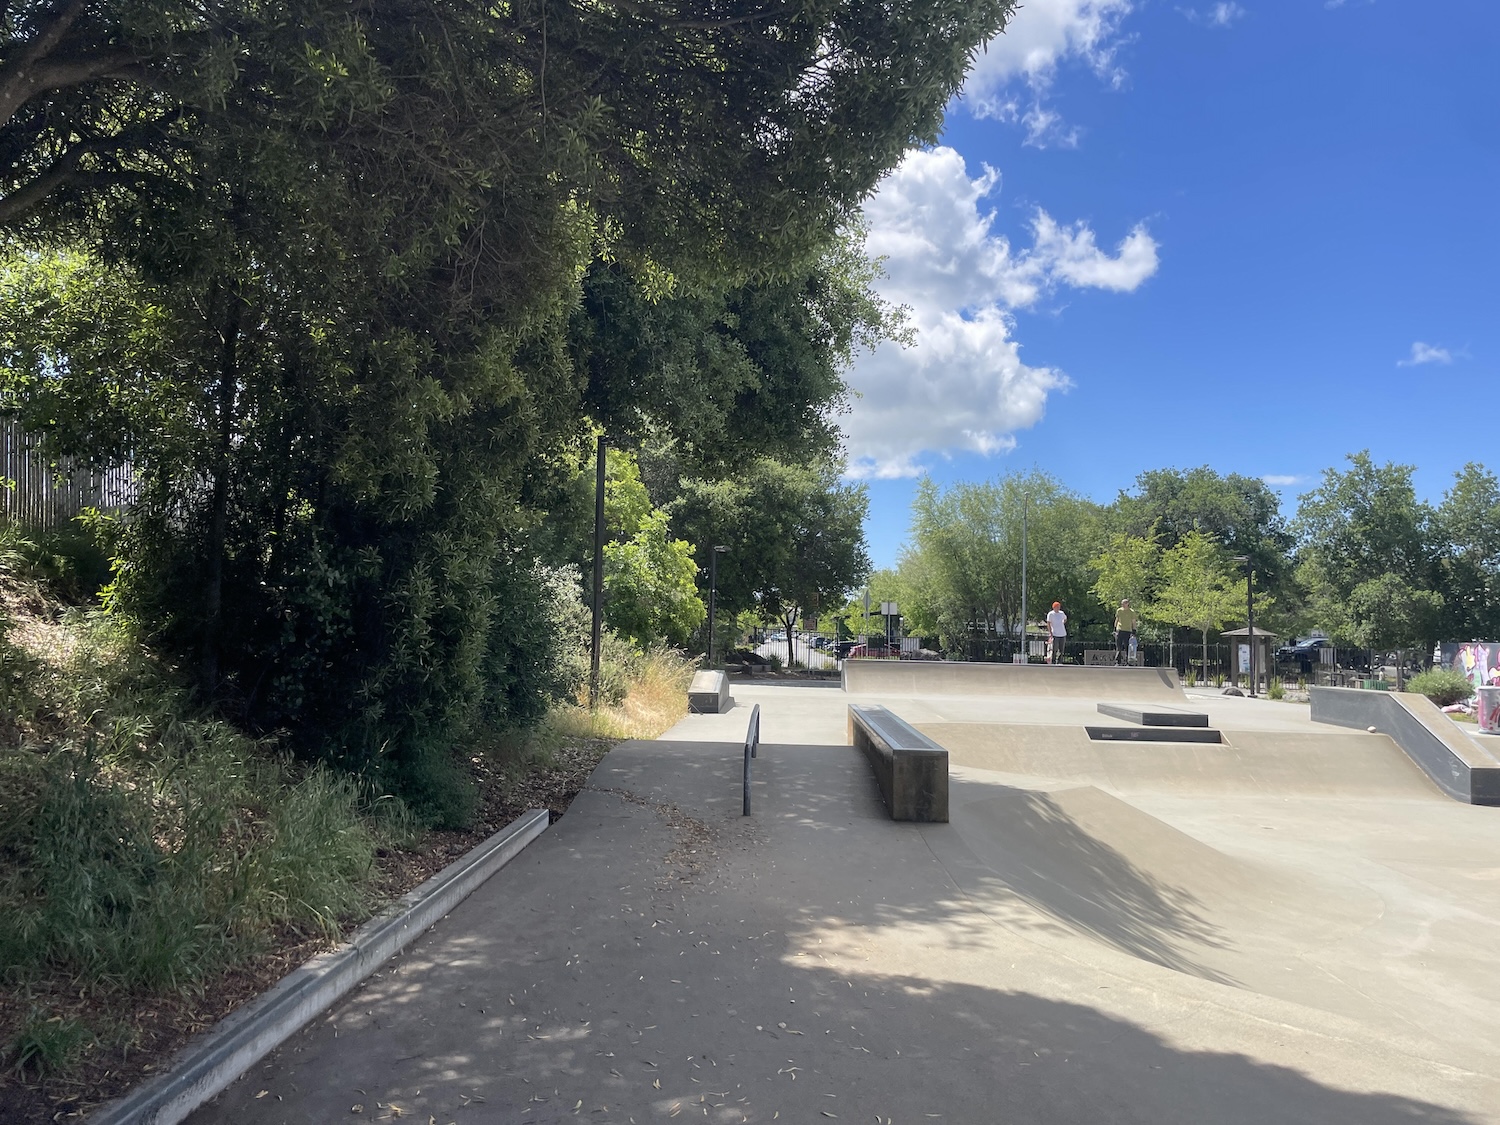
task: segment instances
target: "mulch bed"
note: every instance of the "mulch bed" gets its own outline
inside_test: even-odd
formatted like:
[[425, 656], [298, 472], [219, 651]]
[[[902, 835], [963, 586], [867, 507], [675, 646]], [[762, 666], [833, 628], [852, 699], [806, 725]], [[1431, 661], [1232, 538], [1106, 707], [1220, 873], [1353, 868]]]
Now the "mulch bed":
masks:
[[[331, 947], [327, 938], [290, 930], [275, 936], [269, 952], [199, 986], [193, 993], [124, 997], [106, 990], [74, 992], [59, 983], [0, 993], [0, 1028], [18, 1028], [33, 1005], [96, 1027], [113, 1027], [116, 1031], [86, 1050], [81, 1066], [65, 1078], [38, 1079], [0, 1071], [0, 1121], [8, 1125], [34, 1125], [81, 1120], [91, 1109], [120, 1096], [167, 1064], [189, 1040], [263, 992], [315, 954]], [[553, 766], [532, 771], [520, 781], [506, 780], [482, 758], [470, 762], [480, 794], [475, 824], [469, 831], [431, 831], [411, 850], [381, 851], [373, 890], [380, 902], [389, 901], [422, 883], [530, 809], [546, 807], [554, 822], [562, 816], [612, 742], [598, 739], [571, 741], [553, 752]]]

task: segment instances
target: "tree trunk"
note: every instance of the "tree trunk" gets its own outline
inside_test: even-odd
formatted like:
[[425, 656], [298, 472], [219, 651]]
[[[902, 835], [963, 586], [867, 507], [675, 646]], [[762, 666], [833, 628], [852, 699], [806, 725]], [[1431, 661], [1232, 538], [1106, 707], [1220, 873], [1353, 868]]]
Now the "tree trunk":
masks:
[[241, 328], [242, 304], [237, 294], [230, 294], [220, 335], [221, 350], [218, 395], [218, 443], [215, 451], [204, 609], [205, 619], [201, 675], [205, 691], [211, 696], [218, 686], [222, 621], [223, 580], [226, 551], [228, 494], [237, 383], [237, 349]]

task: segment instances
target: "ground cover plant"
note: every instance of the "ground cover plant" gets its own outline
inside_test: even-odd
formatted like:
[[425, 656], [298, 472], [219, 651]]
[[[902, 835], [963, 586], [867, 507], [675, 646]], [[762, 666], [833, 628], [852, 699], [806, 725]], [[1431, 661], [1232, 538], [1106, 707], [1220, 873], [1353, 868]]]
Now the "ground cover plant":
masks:
[[471, 795], [463, 827], [426, 828], [398, 796], [376, 789], [367, 778], [299, 760], [272, 738], [252, 738], [194, 703], [190, 683], [137, 639], [125, 621], [65, 602], [32, 567], [36, 544], [0, 527], [0, 896], [0, 1121], [47, 1121], [121, 1093], [132, 1077], [365, 919], [381, 903], [413, 887], [531, 806], [562, 813], [605, 751], [622, 737], [654, 737], [684, 714], [691, 662], [668, 649], [641, 651], [612, 636], [604, 665], [607, 696], [598, 711], [566, 702], [532, 729], [488, 729], [452, 756]]

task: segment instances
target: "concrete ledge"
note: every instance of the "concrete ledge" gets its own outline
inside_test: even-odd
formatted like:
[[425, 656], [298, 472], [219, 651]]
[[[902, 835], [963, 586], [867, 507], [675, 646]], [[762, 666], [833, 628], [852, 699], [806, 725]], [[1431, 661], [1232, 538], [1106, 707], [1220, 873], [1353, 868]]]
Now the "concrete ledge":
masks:
[[948, 752], [884, 707], [863, 707], [851, 705], [848, 709], [849, 744], [860, 749], [872, 767], [892, 820], [937, 823], [947, 823], [949, 819]]
[[222, 1090], [427, 929], [513, 858], [548, 826], [548, 810], [540, 809], [528, 812], [358, 928], [345, 945], [310, 960], [257, 999], [232, 1014], [180, 1052], [167, 1070], [89, 1117], [92, 1125], [174, 1125]]
[[1314, 721], [1366, 730], [1372, 729], [1389, 737], [1450, 797], [1471, 804], [1500, 805], [1500, 761], [1463, 732], [1427, 698], [1418, 694], [1314, 686], [1310, 688], [1311, 716]]
[[726, 672], [719, 670], [700, 670], [694, 674], [688, 693], [690, 711], [694, 713], [704, 713], [715, 714], [726, 712], [734, 706], [734, 701], [729, 692], [728, 678]]
[[1173, 708], [1145, 708], [1134, 705], [1099, 703], [1096, 709], [1102, 714], [1149, 727], [1190, 727], [1207, 728], [1209, 724], [1208, 714]]
[[842, 670], [842, 682], [845, 692], [886, 697], [936, 695], [1002, 696], [1013, 695], [1091, 699], [1129, 699], [1144, 702], [1185, 702], [1185, 697], [1173, 669], [1154, 667], [1088, 667], [1081, 665], [1012, 664], [977, 662], [845, 659]]
[[1085, 729], [1090, 739], [1096, 741], [1166, 742], [1175, 743], [1205, 743], [1218, 744], [1223, 742], [1222, 733], [1216, 729], [1177, 726], [1161, 727], [1140, 726], [1136, 727], [1101, 726], [1086, 725]]

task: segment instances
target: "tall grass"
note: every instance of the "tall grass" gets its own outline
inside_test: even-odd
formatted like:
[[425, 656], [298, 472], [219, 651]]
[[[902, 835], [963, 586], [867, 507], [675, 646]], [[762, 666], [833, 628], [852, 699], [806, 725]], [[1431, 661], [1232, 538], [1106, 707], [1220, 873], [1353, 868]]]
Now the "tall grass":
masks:
[[643, 652], [604, 648], [603, 683], [616, 686], [601, 693], [601, 706], [590, 711], [584, 698], [574, 704], [557, 706], [549, 715], [546, 724], [548, 731], [563, 737], [607, 739], [651, 739], [659, 736], [687, 714], [687, 694], [696, 665], [674, 649], [656, 648]]
[[[283, 932], [335, 936], [341, 924], [368, 914], [375, 848], [410, 830], [398, 803], [382, 802], [383, 816], [370, 816], [371, 798], [357, 781], [320, 768], [306, 769], [225, 724], [196, 715], [187, 695], [120, 628], [86, 614], [64, 624], [37, 618], [0, 640], [8, 671], [25, 668], [0, 680], [9, 722], [0, 731], [0, 979], [7, 987], [118, 995], [186, 989], [264, 949]], [[92, 1031], [46, 1011], [33, 1011], [22, 1025], [4, 1028], [0, 1053], [11, 1068], [46, 1071], [90, 1041]]]

